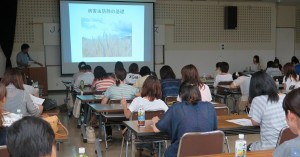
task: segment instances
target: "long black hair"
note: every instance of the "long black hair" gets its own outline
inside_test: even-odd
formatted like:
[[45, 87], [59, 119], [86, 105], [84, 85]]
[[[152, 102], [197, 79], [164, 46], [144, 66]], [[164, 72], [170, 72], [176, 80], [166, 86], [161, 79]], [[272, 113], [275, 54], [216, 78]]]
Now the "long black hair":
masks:
[[275, 102], [276, 102], [279, 100], [278, 91], [274, 80], [269, 75], [262, 71], [261, 71], [254, 73], [251, 78], [250, 84], [249, 95], [249, 102], [251, 103], [252, 101], [255, 97], [263, 95], [267, 95], [268, 97], [268, 101]]

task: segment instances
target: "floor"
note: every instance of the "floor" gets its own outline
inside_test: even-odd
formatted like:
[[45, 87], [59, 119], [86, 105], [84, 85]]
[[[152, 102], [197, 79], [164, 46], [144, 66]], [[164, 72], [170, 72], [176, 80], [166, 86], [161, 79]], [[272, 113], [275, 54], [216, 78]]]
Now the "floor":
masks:
[[[90, 157], [94, 157], [96, 156], [95, 152], [95, 148], [94, 144], [83, 143], [83, 141], [81, 135], [80, 129], [77, 128], [77, 122], [75, 118], [73, 117], [69, 118], [67, 114], [67, 112], [62, 110], [59, 116], [63, 124], [68, 128], [69, 132], [69, 140], [66, 142], [60, 144], [60, 149], [58, 153], [58, 157], [75, 157], [78, 152], [78, 148], [81, 147], [85, 147], [86, 149], [86, 154]], [[122, 140], [121, 131], [119, 131], [117, 127], [114, 127], [113, 132], [113, 139], [109, 144], [109, 148], [105, 149], [104, 143], [101, 144], [102, 148], [102, 156], [105, 157], [115, 157], [120, 156], [121, 140]], [[245, 138], [248, 144], [259, 139], [259, 135], [255, 134], [256, 135], [245, 135]], [[237, 138], [237, 136], [228, 136], [231, 152], [234, 152], [234, 143]], [[151, 157], [150, 152], [146, 151], [144, 151], [142, 155], [144, 157]], [[122, 155], [125, 156], [125, 153]]]

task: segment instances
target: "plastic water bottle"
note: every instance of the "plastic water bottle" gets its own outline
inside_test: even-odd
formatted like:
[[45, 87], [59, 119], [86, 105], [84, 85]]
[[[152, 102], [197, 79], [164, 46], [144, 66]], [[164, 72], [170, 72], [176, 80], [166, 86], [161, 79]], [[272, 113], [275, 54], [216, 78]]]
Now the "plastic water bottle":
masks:
[[246, 150], [247, 152], [246, 148], [247, 150], [246, 141], [244, 139], [244, 134], [240, 134], [238, 135], [239, 139], [235, 141], [235, 157], [246, 157]]
[[143, 106], [141, 106], [138, 111], [138, 125], [141, 126], [145, 126], [145, 111]]
[[17, 109], [17, 114], [19, 119], [21, 119], [23, 116], [21, 112], [21, 109]]
[[275, 82], [277, 89], [279, 89], [279, 82], [277, 78]]
[[203, 81], [205, 82], [207, 77], [206, 73], [203, 73]]
[[88, 157], [85, 153], [85, 148], [84, 147], [80, 147], [79, 150], [79, 155], [76, 156], [78, 157]]

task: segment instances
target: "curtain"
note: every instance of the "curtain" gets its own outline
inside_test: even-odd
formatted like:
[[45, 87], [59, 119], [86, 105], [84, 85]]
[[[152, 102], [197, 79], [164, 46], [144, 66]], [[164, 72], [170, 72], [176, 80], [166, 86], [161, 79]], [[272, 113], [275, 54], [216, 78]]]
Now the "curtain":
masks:
[[6, 58], [6, 68], [8, 68], [12, 67], [11, 61], [10, 59], [12, 52], [14, 42], [15, 30], [16, 21], [17, 9], [17, 0], [4, 0], [0, 1], [0, 17], [1, 21], [0, 28], [0, 44]]

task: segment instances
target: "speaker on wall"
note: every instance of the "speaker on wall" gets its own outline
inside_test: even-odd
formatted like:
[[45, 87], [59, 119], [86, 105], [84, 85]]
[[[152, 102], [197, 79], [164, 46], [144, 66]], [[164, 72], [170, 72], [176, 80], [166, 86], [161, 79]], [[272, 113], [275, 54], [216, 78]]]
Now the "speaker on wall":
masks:
[[235, 6], [225, 6], [224, 9], [224, 29], [236, 29], [237, 25], [237, 7]]

